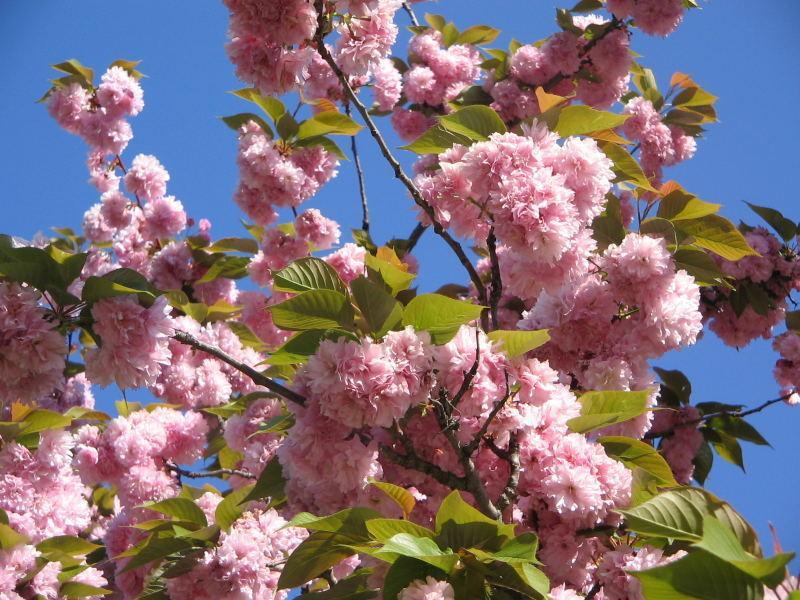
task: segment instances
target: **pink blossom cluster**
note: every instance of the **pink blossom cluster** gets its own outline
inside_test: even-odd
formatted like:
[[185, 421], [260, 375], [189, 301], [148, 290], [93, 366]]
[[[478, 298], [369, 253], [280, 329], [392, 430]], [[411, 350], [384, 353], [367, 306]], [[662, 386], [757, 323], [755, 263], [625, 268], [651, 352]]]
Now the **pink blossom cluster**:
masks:
[[240, 293], [238, 301], [243, 308], [238, 320], [256, 335], [266, 348], [270, 350], [279, 347], [291, 337], [291, 332], [280, 329], [274, 324], [268, 306], [286, 299], [286, 294], [278, 292], [269, 297], [259, 292], [249, 291]]
[[339, 242], [340, 230], [338, 223], [325, 217], [317, 209], [308, 209], [297, 216], [291, 229], [282, 226], [266, 229], [260, 242], [260, 248], [248, 265], [248, 272], [254, 282], [263, 287], [269, 287], [272, 282], [272, 273], [284, 268], [297, 259], [309, 256], [312, 251], [327, 250]]
[[683, 19], [684, 9], [684, 2], [680, 0], [608, 0], [606, 7], [616, 18], [621, 19], [632, 17], [635, 25], [647, 34], [664, 37], [673, 32]]
[[86, 376], [94, 383], [105, 386], [114, 382], [121, 388], [136, 388], [154, 384], [162, 366], [169, 366], [171, 354], [168, 342], [174, 330], [170, 307], [165, 296], [159, 296], [149, 308], [142, 307], [134, 296], [120, 296], [101, 300], [95, 303], [91, 311], [94, 321], [93, 330], [99, 339], [99, 345], [86, 351]]
[[474, 82], [480, 75], [481, 54], [471, 45], [455, 44], [448, 47], [443, 46], [442, 34], [438, 31], [431, 29], [416, 35], [411, 40], [409, 47], [410, 68], [403, 74], [403, 91], [408, 101], [413, 104], [440, 107], [457, 98], [460, 93]]
[[401, 6], [401, 0], [370, 0], [366, 2], [339, 2], [349, 6], [350, 16], [342, 19], [335, 29], [339, 35], [334, 50], [334, 58], [344, 73], [350, 76], [368, 76], [380, 62], [389, 55], [398, 33], [398, 28], [394, 21], [394, 15]]
[[793, 394], [786, 402], [793, 404], [797, 403], [796, 389], [800, 389], [800, 337], [793, 331], [787, 331], [775, 337], [772, 345], [774, 350], [779, 353], [780, 357], [775, 366], [774, 375], [784, 394]]
[[255, 509], [239, 517], [228, 532], [222, 533], [216, 547], [203, 554], [196, 566], [187, 573], [167, 580], [167, 590], [172, 600], [215, 600], [221, 598], [246, 598], [256, 600], [285, 600], [289, 591], [277, 589], [282, 563], [308, 534], [303, 528], [285, 527], [287, 522], [273, 509]]
[[677, 164], [693, 157], [696, 150], [696, 142], [694, 138], [685, 134], [679, 127], [664, 124], [659, 113], [650, 101], [642, 97], [635, 97], [627, 102], [623, 113], [630, 116], [621, 127], [621, 132], [629, 139], [638, 143], [641, 150], [641, 165], [649, 177], [660, 180], [663, 167]]
[[172, 409], [158, 407], [152, 410], [138, 410], [125, 417], [117, 417], [104, 428], [93, 425], [85, 425], [76, 432], [76, 448], [73, 462], [86, 485], [111, 484], [117, 487], [117, 495], [123, 508], [131, 508], [146, 501], [159, 500], [174, 496], [180, 491], [177, 482], [165, 469], [166, 462], [190, 464], [201, 457], [209, 427], [201, 414], [194, 412], [182, 413]]
[[[483, 86], [493, 99], [492, 106], [507, 123], [515, 123], [537, 115], [541, 112], [534, 89], [541, 86], [548, 92], [567, 97], [573, 95], [585, 104], [598, 108], [607, 108], [620, 99], [628, 87], [631, 62], [629, 38], [626, 26], [617, 26], [596, 15], [574, 16], [574, 24], [578, 30], [584, 30], [591, 25], [597, 26], [604, 25], [612, 29], [596, 41], [590, 41], [581, 34], [565, 31], [553, 35], [540, 45], [523, 45], [516, 49], [509, 59], [508, 74], [499, 79], [496, 70]], [[575, 77], [581, 69], [591, 76]]]
[[[250, 379], [237, 370], [204, 352], [195, 349], [170, 338], [167, 342], [167, 350], [171, 356], [170, 361], [157, 371], [156, 376], [149, 384], [151, 391], [159, 398], [169, 403], [191, 408], [200, 408], [214, 406], [228, 402], [233, 393], [246, 394], [258, 389]], [[236, 360], [249, 366], [256, 366], [264, 357], [254, 350], [244, 346], [236, 334], [223, 322], [210, 323], [203, 326], [190, 317], [177, 317], [172, 321], [174, 329], [191, 335], [200, 341], [218, 348]]]
[[[62, 571], [62, 565], [58, 562], [47, 562], [33, 577], [30, 581], [22, 586], [22, 596], [11, 596], [11, 598], [25, 598], [34, 597], [48, 600], [62, 598], [59, 594], [62, 583], [59, 577], [64, 575], [69, 576], [69, 572]], [[108, 583], [103, 573], [95, 567], [87, 567], [69, 579], [70, 582], [87, 585], [97, 588], [104, 588]], [[89, 600], [101, 600], [102, 595], [83, 596]], [[2, 585], [0, 585], [0, 591], [2, 591]]]
[[67, 351], [66, 339], [56, 329], [56, 322], [47, 319], [47, 314], [40, 305], [41, 295], [32, 288], [15, 283], [0, 282], [0, 397], [7, 402], [16, 401], [30, 403], [45, 395], [49, 394], [63, 382], [63, 373]]
[[240, 172], [240, 183], [234, 198], [239, 207], [257, 224], [265, 226], [273, 222], [276, 216], [273, 206], [295, 207], [316, 194], [322, 185], [335, 176], [338, 163], [334, 156], [320, 146], [296, 148], [289, 150], [270, 138], [257, 124], [251, 121], [243, 126], [240, 134], [237, 161]]
[[75, 82], [62, 87], [56, 87], [49, 96], [48, 107], [51, 114], [64, 129], [80, 136], [95, 150], [103, 154], [118, 154], [123, 151], [132, 137], [132, 131], [126, 117], [137, 115], [144, 107], [143, 92], [136, 78], [128, 71], [120, 66], [111, 66], [103, 75], [97, 88], [85, 87], [79, 83]]
[[[536, 329], [549, 328], [551, 337], [547, 355], [556, 367], [576, 378], [584, 389], [608, 389], [641, 390], [653, 387], [653, 378], [646, 361], [683, 346], [693, 344], [701, 330], [700, 291], [693, 278], [682, 270], [677, 271], [663, 239], [629, 233], [620, 245], [610, 245], [597, 263], [604, 273], [589, 273], [576, 283], [569, 283], [555, 293], [543, 292], [519, 324], [522, 328]], [[641, 436], [647, 429], [647, 418], [631, 422], [625, 429], [625, 435]]]
[[324, 257], [325, 261], [336, 270], [341, 279], [348, 284], [358, 277], [365, 274], [365, 270], [366, 250], [362, 247], [352, 243], [348, 243], [343, 245], [340, 249]]
[[249, 403], [243, 414], [237, 414], [228, 418], [224, 425], [224, 438], [229, 448], [244, 455], [239, 467], [253, 474], [260, 474], [269, 461], [274, 457], [282, 438], [276, 433], [259, 433], [260, 426], [281, 415], [282, 411], [281, 403], [273, 398], [259, 398]]
[[400, 99], [402, 95], [402, 76], [390, 59], [384, 57], [373, 69], [373, 91], [376, 108], [381, 111], [391, 111]]
[[454, 589], [449, 583], [443, 581], [439, 581], [428, 575], [424, 580], [416, 580], [398, 593], [398, 600], [454, 600], [455, 596]]
[[93, 409], [95, 405], [95, 399], [91, 389], [91, 383], [87, 378], [84, 373], [79, 373], [69, 378], [65, 378], [48, 394], [38, 399], [37, 403], [39, 407], [61, 413], [64, 413], [74, 407]]
[[295, 378], [295, 384], [303, 388], [309, 401], [318, 405], [321, 414], [348, 427], [357, 428], [373, 426], [388, 427], [407, 412], [409, 408], [426, 400], [429, 392], [429, 375], [432, 363], [432, 356], [429, 336], [424, 332], [417, 334], [410, 326], [401, 331], [388, 333], [380, 343], [367, 338], [357, 342], [342, 338], [336, 341], [324, 339], [316, 352]]
[[[773, 235], [763, 228], [757, 227], [745, 233], [746, 241], [760, 256], [748, 256], [734, 262], [719, 258], [715, 259], [724, 274], [732, 278], [731, 285], [734, 290], [720, 286], [703, 289], [703, 313], [710, 329], [727, 345], [740, 348], [759, 338], [768, 339], [772, 336], [773, 328], [784, 320], [787, 299], [792, 290], [800, 289], [800, 267], [791, 252]], [[742, 310], [737, 311], [732, 302], [733, 293], [748, 295]], [[761, 306], [754, 304], [760, 300]]]
[[678, 482], [684, 484], [690, 484], [695, 469], [693, 461], [704, 439], [699, 429], [701, 415], [698, 409], [692, 406], [682, 406], [677, 409], [669, 409], [657, 411], [653, 420], [651, 431], [653, 435], [663, 436], [660, 445], [660, 451], [670, 466]]
[[686, 554], [683, 550], [665, 557], [662, 550], [647, 545], [634, 547], [623, 545], [604, 553], [596, 571], [596, 579], [602, 586], [602, 598], [606, 600], [645, 600], [640, 581], [631, 573], [666, 565], [680, 558]]
[[8, 516], [8, 524], [35, 544], [54, 535], [77, 535], [90, 524], [91, 511], [87, 498], [89, 492], [72, 468], [73, 439], [69, 433], [61, 430], [49, 430], [41, 433], [38, 447], [34, 452], [14, 441], [5, 443], [0, 450], [0, 507]]
[[498, 239], [516, 252], [551, 264], [561, 258], [585, 226], [603, 209], [613, 176], [610, 162], [591, 139], [568, 139], [562, 146], [556, 143], [556, 137], [542, 126], [536, 124], [524, 135], [495, 133], [487, 140], [468, 147], [457, 145], [439, 156], [439, 170], [417, 176], [416, 181], [426, 199], [436, 210], [437, 217], [445, 226], [452, 227], [457, 234], [484, 241], [493, 226], [496, 231]]

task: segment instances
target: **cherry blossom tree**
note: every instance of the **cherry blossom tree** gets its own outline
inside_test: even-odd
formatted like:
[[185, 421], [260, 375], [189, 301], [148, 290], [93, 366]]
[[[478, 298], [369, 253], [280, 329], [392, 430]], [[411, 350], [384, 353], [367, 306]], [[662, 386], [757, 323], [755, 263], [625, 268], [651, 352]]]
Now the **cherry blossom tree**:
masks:
[[[81, 227], [30, 240], [0, 237], [0, 598], [283, 599], [294, 589], [322, 599], [603, 598], [799, 598], [798, 581], [786, 572], [793, 553], [766, 555], [754, 530], [731, 505], [702, 488], [716, 457], [743, 466], [741, 442], [767, 444], [746, 417], [778, 404], [800, 403], [800, 312], [789, 311], [792, 291], [800, 289], [796, 224], [772, 208], [752, 205], [757, 224], [736, 226], [668, 175], [670, 167], [694, 157], [708, 126], [716, 122], [715, 97], [687, 74], [675, 73], [667, 81], [633, 58], [637, 35], [668, 36], [699, 8], [694, 0], [586, 0], [557, 12], [553, 35], [500, 48], [491, 25], [460, 26], [435, 13], [418, 20], [413, 3], [396, 0], [223, 0], [230, 12], [228, 55], [245, 87], [235, 92], [248, 111], [223, 118], [238, 149], [239, 180], [232, 199], [245, 216], [243, 237], [214, 238], [211, 224], [169, 193], [170, 173], [156, 156], [125, 154], [145, 99], [137, 63], [119, 59], [100, 75], [74, 59], [53, 66], [60, 74], [41, 101], [60, 127], [86, 141], [88, 174], [99, 200], [85, 212]], [[705, 329], [739, 349], [758, 338], [773, 339], [778, 397], [748, 406], [702, 401], [682, 372], [657, 368], [663, 354], [693, 344]], [[416, 208], [419, 223], [406, 239], [374, 240], [359, 152], [378, 151], [402, 186], [396, 199]], [[341, 225], [308, 205], [341, 168], [357, 171], [362, 219], [345, 242]], [[434, 293], [418, 293], [413, 281], [433, 258], [413, 253], [422, 235], [435, 236], [464, 268]], [[151, 403], [118, 402], [114, 415], [96, 409], [92, 387], [150, 390]], [[399, 150], [388, 146], [386, 127], [408, 142]], [[402, 168], [398, 152], [417, 155], [411, 173]], [[404, 25], [413, 33], [407, 50], [395, 42]]]

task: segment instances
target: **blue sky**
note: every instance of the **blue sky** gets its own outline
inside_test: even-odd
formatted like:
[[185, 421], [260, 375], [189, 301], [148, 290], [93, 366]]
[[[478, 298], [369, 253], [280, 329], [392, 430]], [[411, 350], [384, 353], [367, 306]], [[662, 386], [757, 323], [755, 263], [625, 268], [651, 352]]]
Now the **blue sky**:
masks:
[[[129, 161], [138, 152], [156, 154], [171, 173], [170, 192], [182, 200], [192, 216], [210, 218], [215, 236], [240, 235], [240, 213], [231, 198], [236, 181], [235, 136], [216, 117], [249, 110], [242, 101], [224, 92], [240, 87], [224, 52], [227, 12], [217, 0], [141, 0], [134, 5], [93, 0], [79, 2], [6, 0], [0, 4], [0, 55], [4, 57], [0, 89], [0, 172], [4, 193], [1, 231], [29, 237], [52, 226], [79, 226], [83, 211], [98, 199], [86, 180], [84, 144], [58, 128], [37, 100], [53, 75], [48, 65], [73, 57], [99, 70], [117, 58], [141, 59], [147, 109], [131, 122], [136, 136], [126, 152]], [[674, 70], [688, 73], [719, 98], [720, 123], [712, 127], [694, 159], [667, 174], [704, 199], [724, 204], [727, 217], [757, 222], [742, 201], [773, 206], [795, 221], [800, 220], [796, 181], [800, 165], [795, 145], [800, 133], [796, 99], [800, 97], [799, 40], [800, 1], [709, 0], [702, 11], [692, 11], [678, 31], [664, 41], [637, 34], [633, 43], [644, 64], [654, 69], [663, 88]], [[772, 447], [745, 446], [746, 474], [718, 459], [708, 483], [711, 490], [733, 503], [757, 528], [769, 547], [768, 520], [776, 525], [786, 549], [800, 549], [800, 471], [793, 467], [800, 445], [796, 431], [800, 410], [779, 405], [750, 419], [772, 443]], [[775, 359], [768, 342], [758, 342], [738, 353], [709, 336], [694, 347], [662, 358], [656, 366], [681, 369], [692, 379], [694, 401], [718, 401], [755, 405], [778, 394], [771, 372]], [[554, 31], [554, 7], [574, 4], [537, 0], [445, 0], [417, 5], [417, 12], [441, 12], [462, 28], [483, 23], [503, 29], [503, 44], [513, 37], [526, 42], [541, 38]], [[375, 240], [407, 235], [415, 225], [410, 201], [365, 134], [358, 138], [366, 171]], [[341, 221], [344, 231], [361, 223], [355, 176], [351, 163], [343, 163], [339, 176], [308, 204]], [[444, 282], [465, 280], [460, 267], [440, 242], [428, 233], [417, 249], [424, 268], [419, 280], [422, 290], [432, 290]], [[98, 395], [104, 401], [119, 399], [119, 391], [109, 388]]]

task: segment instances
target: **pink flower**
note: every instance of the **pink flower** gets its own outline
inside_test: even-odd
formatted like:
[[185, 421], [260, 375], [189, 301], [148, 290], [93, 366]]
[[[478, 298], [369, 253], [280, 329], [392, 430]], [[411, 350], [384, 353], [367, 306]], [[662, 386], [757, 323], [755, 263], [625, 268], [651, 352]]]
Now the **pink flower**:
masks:
[[636, 26], [647, 34], [665, 37], [674, 31], [683, 19], [684, 5], [681, 0], [637, 0], [631, 10]]
[[0, 282], [0, 397], [10, 401], [32, 402], [40, 397], [50, 393], [63, 381], [63, 372], [67, 350], [65, 339], [55, 328], [57, 323], [46, 319], [45, 311], [39, 306], [40, 294], [28, 287], [24, 287], [16, 283]]
[[315, 249], [322, 250], [327, 250], [339, 243], [340, 233], [339, 223], [325, 217], [316, 209], [309, 209], [298, 215], [295, 221], [295, 229], [298, 236], [304, 239], [312, 245]]
[[164, 296], [158, 297], [150, 308], [141, 307], [133, 296], [122, 296], [98, 301], [93, 307], [94, 331], [100, 338], [102, 345], [86, 352], [86, 374], [92, 382], [105, 386], [115, 382], [120, 388], [148, 386], [154, 383], [159, 372], [159, 365], [167, 365], [171, 355], [168, 346], [168, 341], [173, 332], [172, 321], [169, 315], [171, 309]]
[[454, 600], [455, 596], [452, 586], [447, 581], [439, 581], [428, 575], [425, 580], [416, 580], [398, 593], [398, 600]]
[[166, 185], [170, 178], [169, 174], [155, 156], [139, 154], [133, 160], [124, 178], [125, 185], [129, 192], [144, 200], [151, 201], [163, 197], [166, 192]]
[[324, 257], [324, 260], [334, 268], [345, 283], [349, 283], [359, 276], [365, 275], [365, 262], [366, 251], [363, 247], [348, 243], [335, 252]]
[[145, 228], [146, 235], [153, 239], [165, 239], [175, 237], [187, 227], [187, 216], [180, 201], [176, 200], [173, 196], [164, 196], [148, 202], [144, 208]]
[[384, 58], [377, 64], [373, 70], [374, 83], [373, 88], [376, 103], [378, 110], [385, 111], [391, 111], [402, 95], [402, 76], [396, 68], [391, 60]]
[[137, 80], [126, 70], [118, 66], [112, 66], [103, 74], [100, 84], [97, 89], [96, 96], [98, 102], [109, 118], [115, 119], [127, 116], [136, 116], [144, 107], [143, 92]]

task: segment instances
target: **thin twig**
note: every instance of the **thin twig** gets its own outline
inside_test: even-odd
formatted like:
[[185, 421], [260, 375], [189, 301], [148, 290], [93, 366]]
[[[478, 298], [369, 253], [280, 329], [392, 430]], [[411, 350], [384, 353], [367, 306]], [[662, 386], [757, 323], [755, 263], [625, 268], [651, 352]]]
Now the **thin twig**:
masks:
[[[356, 169], [362, 209], [362, 228], [365, 232], [369, 232], [370, 222], [366, 191], [365, 179], [356, 142], [356, 135], [350, 137], [351, 148], [351, 152], [353, 156], [354, 164]], [[345, 103], [345, 112], [349, 117], [351, 113], [350, 105]]]
[[[422, 208], [433, 227], [435, 233], [441, 237], [456, 255], [460, 262], [467, 272], [476, 289], [480, 303], [486, 305], [488, 300], [486, 290], [476, 269], [462, 247], [441, 224], [437, 219], [434, 208], [424, 199], [420, 191], [409, 176], [405, 172], [398, 161], [393, 155], [365, 105], [361, 102], [350, 85], [347, 77], [336, 62], [324, 43], [324, 37], [327, 23], [327, 19], [324, 9], [324, 0], [315, 0], [315, 6], [318, 16], [318, 24], [315, 36], [317, 51], [328, 64], [336, 75], [346, 95], [358, 111], [385, 159], [393, 169], [395, 176], [407, 189], [418, 206]], [[481, 319], [485, 329], [488, 324], [488, 319]]]
[[520, 449], [519, 445], [518, 432], [516, 431], [510, 435], [505, 458], [509, 464], [509, 474], [507, 482], [496, 503], [499, 510], [502, 511], [509, 506], [516, 500], [520, 471]]
[[420, 24], [415, 14], [408, 1], [404, 0], [401, 4], [408, 15], [411, 21], [413, 26], [419, 26]]
[[251, 367], [235, 359], [220, 349], [205, 343], [197, 339], [184, 331], [174, 330], [173, 339], [214, 356], [247, 376], [256, 384], [264, 387], [290, 401], [300, 405], [305, 405], [305, 398], [296, 392], [280, 384]]
[[408, 238], [408, 244], [405, 249], [406, 253], [410, 253], [414, 248], [417, 244], [419, 240], [427, 229], [429, 227], [421, 223], [417, 223], [414, 229]]
[[492, 410], [483, 423], [480, 430], [475, 435], [470, 443], [465, 447], [465, 451], [471, 454], [475, 452], [485, 437], [492, 422], [505, 405], [510, 397], [509, 373], [505, 371], [505, 384], [506, 390], [504, 395], [500, 400], [496, 402]]
[[221, 477], [222, 475], [237, 476], [249, 479], [258, 479], [255, 475], [247, 471], [242, 470], [222, 468], [208, 471], [191, 471], [181, 468], [176, 464], [171, 462], [167, 462], [167, 467], [181, 476], [193, 479], [211, 477]]
[[777, 398], [769, 400], [751, 409], [739, 409], [723, 410], [707, 414], [695, 419], [674, 425], [672, 428], [661, 431], [652, 431], [645, 434], [644, 439], [652, 439], [662, 437], [667, 437], [673, 434], [676, 429], [693, 426], [703, 423], [715, 418], [722, 417], [735, 417], [742, 418], [760, 412], [773, 405], [785, 401], [793, 394], [789, 393]]
[[477, 373], [480, 362], [480, 331], [476, 329], [476, 337], [475, 358], [469, 371], [463, 373], [463, 379], [461, 385], [452, 399], [450, 409], [455, 408], [469, 389]]
[[438, 482], [452, 489], [457, 489], [465, 491], [469, 491], [465, 479], [442, 469], [436, 465], [425, 460], [415, 454], [402, 454], [387, 445], [381, 445], [379, 448], [380, 453], [389, 460], [401, 466], [426, 474]]
[[497, 240], [495, 234], [494, 227], [492, 227], [487, 238], [487, 245], [490, 259], [491, 269], [491, 289], [489, 298], [490, 300], [490, 312], [493, 329], [499, 329], [499, 322], [498, 308], [502, 295], [503, 288], [499, 262], [497, 252]]

